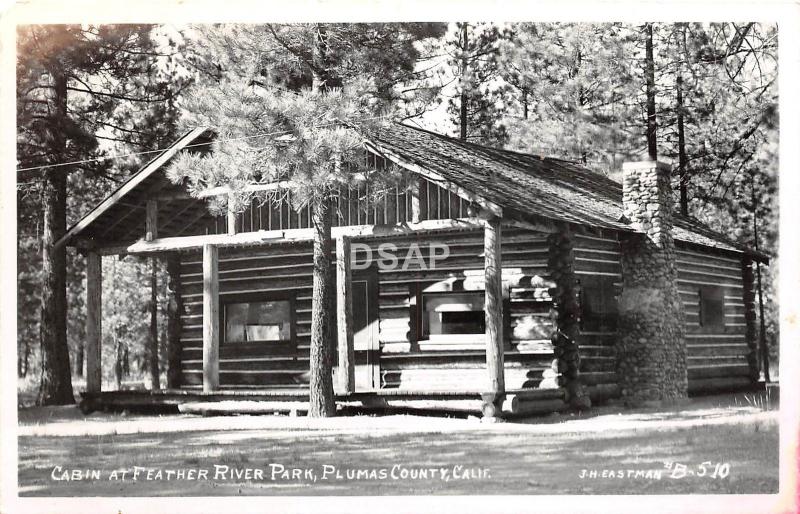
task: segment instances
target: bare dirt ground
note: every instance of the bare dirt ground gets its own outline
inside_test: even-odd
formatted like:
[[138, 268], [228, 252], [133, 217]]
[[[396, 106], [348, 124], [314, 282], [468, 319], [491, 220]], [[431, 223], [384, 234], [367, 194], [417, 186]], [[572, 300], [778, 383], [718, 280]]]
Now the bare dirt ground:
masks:
[[555, 415], [505, 423], [485, 424], [475, 420], [400, 415], [342, 417], [325, 420], [279, 416], [139, 416], [97, 413], [84, 417], [75, 407], [19, 409], [19, 493], [24, 496], [391, 495], [450, 494], [600, 494], [775, 493], [778, 489], [778, 413], [756, 397], [731, 395], [696, 399], [683, 408], [627, 410], [605, 406], [582, 415]]

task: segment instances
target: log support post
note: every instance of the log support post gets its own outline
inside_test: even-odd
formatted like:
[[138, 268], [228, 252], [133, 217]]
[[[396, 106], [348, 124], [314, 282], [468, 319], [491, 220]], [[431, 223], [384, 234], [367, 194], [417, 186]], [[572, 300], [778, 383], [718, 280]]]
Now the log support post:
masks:
[[346, 237], [336, 239], [337, 315], [338, 347], [338, 388], [341, 394], [349, 394], [354, 392], [355, 384], [354, 345], [352, 321], [352, 297], [351, 248], [350, 238]]
[[87, 265], [86, 269], [87, 277], [86, 346], [86, 392], [91, 393], [97, 393], [101, 391], [102, 374], [101, 359], [102, 327], [102, 257], [95, 252], [88, 252], [87, 257]]
[[158, 258], [152, 256], [151, 260], [150, 287], [150, 301], [148, 306], [150, 317], [149, 330], [147, 360], [147, 365], [150, 376], [151, 385], [151, 389], [156, 390], [160, 389], [159, 343], [158, 338]]
[[180, 286], [180, 255], [175, 252], [170, 252], [166, 259], [166, 266], [168, 278], [167, 291], [167, 340], [168, 354], [167, 387], [171, 389], [179, 388], [181, 384], [180, 357], [180, 349], [181, 315], [183, 310]]
[[496, 419], [501, 412], [501, 408], [505, 395], [504, 369], [503, 332], [502, 260], [501, 262], [501, 227], [499, 218], [491, 218], [485, 222], [484, 233], [485, 309], [485, 325], [487, 376], [488, 380], [486, 392], [482, 395], [483, 401], [483, 414], [485, 419]]
[[753, 269], [753, 260], [746, 255], [742, 260], [743, 301], [745, 308], [745, 338], [748, 348], [747, 360], [750, 370], [750, 376], [753, 382], [757, 382], [760, 378], [759, 355], [757, 332], [756, 323], [757, 322], [755, 300], [755, 277]]
[[157, 200], [153, 199], [146, 201], [146, 226], [145, 241], [151, 241], [158, 238], [157, 227], [157, 221], [158, 209]]
[[551, 338], [555, 357], [550, 368], [557, 374], [557, 383], [565, 389], [567, 402], [574, 408], [585, 409], [591, 407], [591, 401], [582, 384], [579, 376], [580, 358], [577, 342], [581, 312], [580, 299], [580, 290], [574, 268], [573, 234], [567, 227], [548, 236], [548, 267], [555, 286], [550, 290], [553, 301], [552, 317], [554, 328]]
[[228, 234], [236, 234], [236, 220], [237, 216], [234, 207], [234, 199], [233, 195], [228, 195], [227, 202], [227, 230]]
[[412, 223], [419, 223], [421, 220], [420, 193], [420, 184], [422, 179], [416, 178], [412, 183], [410, 188], [411, 200], [411, 215]]
[[215, 245], [203, 245], [203, 391], [213, 391], [219, 388], [219, 303], [218, 270], [218, 249]]

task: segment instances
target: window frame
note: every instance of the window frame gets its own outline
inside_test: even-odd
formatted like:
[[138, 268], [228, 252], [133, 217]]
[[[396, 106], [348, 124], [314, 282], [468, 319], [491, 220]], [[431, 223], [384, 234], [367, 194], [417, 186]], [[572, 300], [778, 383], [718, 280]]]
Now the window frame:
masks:
[[[419, 297], [420, 331], [416, 341], [432, 343], [444, 343], [483, 344], [485, 336], [485, 314], [484, 315], [484, 331], [480, 332], [465, 334], [430, 334], [429, 315], [430, 311], [426, 308], [427, 302], [430, 298], [440, 298], [450, 296], [468, 295], [476, 297], [485, 302], [485, 290], [456, 290], [454, 291], [420, 291]], [[478, 312], [485, 313], [485, 310], [477, 311], [460, 311], [463, 312]]]
[[[272, 292], [255, 292], [251, 293], [244, 293], [224, 295], [220, 294], [219, 302], [220, 346], [232, 347], [251, 345], [260, 345], [266, 348], [281, 348], [296, 347], [296, 322], [297, 318], [296, 309], [296, 299], [294, 293]], [[287, 301], [289, 304], [289, 313], [290, 335], [288, 340], [282, 340], [272, 341], [266, 340], [239, 342], [231, 342], [227, 341], [226, 318], [226, 308], [229, 304], [256, 303], [270, 302], [273, 301]]]

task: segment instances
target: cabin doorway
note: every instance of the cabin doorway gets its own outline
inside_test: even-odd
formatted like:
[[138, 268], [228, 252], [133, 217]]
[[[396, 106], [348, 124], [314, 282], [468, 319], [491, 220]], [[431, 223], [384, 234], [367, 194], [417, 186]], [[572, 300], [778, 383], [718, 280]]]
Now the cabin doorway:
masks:
[[353, 274], [351, 287], [352, 301], [355, 385], [355, 391], [370, 391], [376, 389], [379, 380], [378, 303], [377, 278], [375, 271], [371, 270], [365, 273]]

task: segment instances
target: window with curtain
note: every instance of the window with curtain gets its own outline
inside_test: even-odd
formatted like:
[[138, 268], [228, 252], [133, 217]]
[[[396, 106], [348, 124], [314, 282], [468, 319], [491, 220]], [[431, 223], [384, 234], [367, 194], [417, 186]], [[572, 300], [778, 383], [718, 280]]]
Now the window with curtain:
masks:
[[275, 300], [254, 300], [252, 301], [238, 301], [228, 302], [223, 305], [224, 342], [232, 344], [255, 342], [273, 343], [284, 342], [292, 342], [292, 314], [291, 301], [287, 299]]

